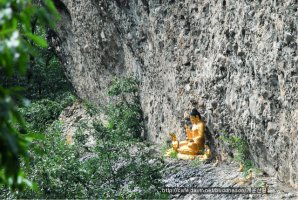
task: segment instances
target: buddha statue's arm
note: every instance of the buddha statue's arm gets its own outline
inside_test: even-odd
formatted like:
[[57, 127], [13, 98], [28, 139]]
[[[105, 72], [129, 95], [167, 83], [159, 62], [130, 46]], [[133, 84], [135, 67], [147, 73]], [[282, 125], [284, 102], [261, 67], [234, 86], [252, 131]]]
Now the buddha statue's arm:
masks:
[[186, 135], [187, 139], [192, 139], [192, 132], [187, 124], [186, 126], [185, 124]]
[[194, 135], [193, 139], [195, 143], [200, 144], [204, 141], [205, 137], [204, 133], [205, 129], [205, 125], [203, 123], [199, 125], [197, 129], [193, 130], [193, 135]]
[[194, 142], [192, 143], [196, 144], [196, 147], [200, 155], [201, 154], [202, 154], [204, 150], [204, 142], [205, 144], [204, 132], [201, 131], [203, 130], [199, 128], [194, 130], [193, 131], [195, 136], [194, 136], [193, 140]]

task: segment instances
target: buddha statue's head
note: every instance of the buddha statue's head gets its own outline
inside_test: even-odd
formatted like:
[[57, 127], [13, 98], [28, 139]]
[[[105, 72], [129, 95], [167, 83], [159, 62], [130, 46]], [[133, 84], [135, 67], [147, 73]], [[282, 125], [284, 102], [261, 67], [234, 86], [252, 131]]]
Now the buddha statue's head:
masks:
[[192, 124], [196, 124], [201, 121], [201, 116], [199, 112], [198, 113], [197, 109], [194, 108], [190, 114], [190, 120]]

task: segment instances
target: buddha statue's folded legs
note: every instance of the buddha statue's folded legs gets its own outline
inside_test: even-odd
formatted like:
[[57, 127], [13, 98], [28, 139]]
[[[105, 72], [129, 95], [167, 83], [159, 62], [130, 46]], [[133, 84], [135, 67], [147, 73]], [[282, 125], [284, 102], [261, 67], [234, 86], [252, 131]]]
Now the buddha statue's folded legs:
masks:
[[172, 141], [172, 148], [177, 151], [178, 151], [178, 149], [188, 144], [188, 141], [180, 141], [182, 142], [178, 141]]

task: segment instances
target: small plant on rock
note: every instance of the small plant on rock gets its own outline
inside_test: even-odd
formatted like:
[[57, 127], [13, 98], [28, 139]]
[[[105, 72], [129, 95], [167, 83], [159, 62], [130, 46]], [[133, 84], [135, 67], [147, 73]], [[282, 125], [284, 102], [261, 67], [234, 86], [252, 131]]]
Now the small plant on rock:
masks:
[[202, 163], [202, 162], [199, 157], [196, 157], [195, 159], [190, 162], [190, 165], [193, 167], [197, 167], [201, 165]]
[[248, 172], [248, 170], [254, 167], [253, 161], [250, 159], [250, 155], [248, 143], [243, 139], [239, 137], [233, 136], [227, 136], [225, 135], [218, 138], [227, 143], [236, 151], [234, 157], [235, 161], [240, 163], [243, 164], [244, 167], [243, 172], [244, 172], [244, 176], [246, 176]]
[[170, 154], [170, 158], [178, 159], [178, 158], [177, 155], [178, 157], [178, 152], [176, 151], [172, 151]]
[[166, 143], [162, 145], [160, 149], [161, 154], [164, 155], [165, 155], [168, 149], [169, 148], [167, 144]]

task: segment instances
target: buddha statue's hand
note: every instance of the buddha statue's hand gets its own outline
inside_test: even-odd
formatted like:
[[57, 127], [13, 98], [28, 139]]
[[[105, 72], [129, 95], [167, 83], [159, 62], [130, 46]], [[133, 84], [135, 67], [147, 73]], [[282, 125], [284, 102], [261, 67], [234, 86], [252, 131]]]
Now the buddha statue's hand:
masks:
[[187, 125], [183, 126], [185, 127], [186, 131], [190, 131], [190, 127]]
[[173, 133], [169, 133], [170, 136], [172, 141], [177, 141], [177, 138], [175, 134]]
[[194, 140], [192, 139], [188, 139], [188, 142], [194, 142]]
[[179, 148], [179, 142], [177, 141], [173, 141], [172, 143], [172, 147], [175, 151], [176, 150]]
[[187, 139], [185, 140], [190, 140], [192, 138], [192, 134], [190, 129], [188, 125], [185, 125], [186, 133], [186, 137]]

